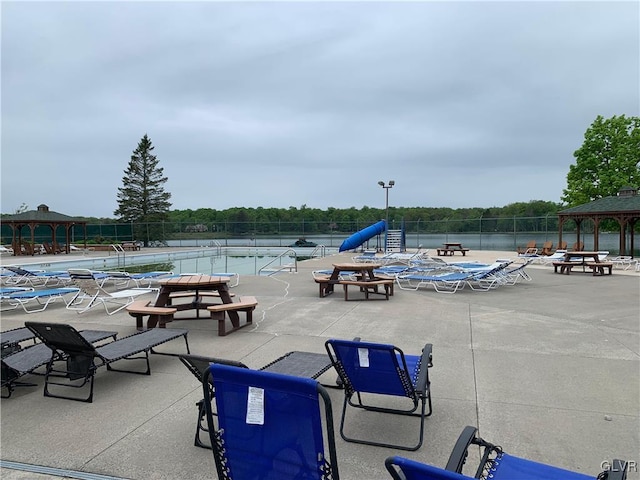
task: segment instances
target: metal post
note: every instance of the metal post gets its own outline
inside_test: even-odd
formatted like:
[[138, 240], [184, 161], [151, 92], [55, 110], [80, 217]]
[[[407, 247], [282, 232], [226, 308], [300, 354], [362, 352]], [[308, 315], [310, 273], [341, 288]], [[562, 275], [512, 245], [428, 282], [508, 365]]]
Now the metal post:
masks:
[[390, 180], [387, 185], [382, 181], [377, 182], [385, 191], [385, 199], [386, 197], [385, 206], [386, 215], [385, 220], [385, 252], [387, 245], [387, 238], [389, 227], [389, 190], [394, 186], [395, 182], [394, 180]]

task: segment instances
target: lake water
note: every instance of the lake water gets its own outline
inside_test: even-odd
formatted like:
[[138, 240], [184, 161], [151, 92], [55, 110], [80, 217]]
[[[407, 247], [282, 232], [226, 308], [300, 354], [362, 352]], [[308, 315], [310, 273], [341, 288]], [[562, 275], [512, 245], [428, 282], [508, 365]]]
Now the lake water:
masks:
[[[410, 249], [415, 249], [422, 245], [422, 249], [434, 250], [446, 242], [461, 242], [466, 247], [479, 250], [510, 251], [516, 251], [517, 247], [526, 245], [529, 241], [534, 240], [541, 246], [545, 241], [552, 241], [556, 246], [558, 239], [558, 232], [525, 233], [512, 234], [504, 233], [484, 233], [406, 234], [406, 246]], [[285, 236], [277, 238], [249, 238], [214, 240], [189, 240], [169, 241], [167, 245], [172, 246], [194, 247], [199, 246], [243, 247], [263, 249], [285, 247], [295, 242], [298, 238]], [[347, 236], [343, 235], [321, 236], [308, 235], [304, 239], [336, 251]], [[619, 254], [619, 233], [599, 233], [599, 250], [609, 250], [613, 256]], [[367, 249], [373, 249], [384, 244], [384, 235], [368, 240], [363, 247]], [[584, 250], [593, 250], [593, 237], [592, 233], [582, 234], [580, 240], [585, 244]], [[570, 246], [577, 241], [574, 233], [564, 232], [563, 239]], [[636, 241], [635, 256], [640, 256], [640, 250]], [[627, 245], [631, 244], [627, 238]]]
[[[27, 268], [51, 271], [73, 268], [85, 268], [93, 270], [112, 270], [127, 271], [131, 273], [155, 271], [172, 271], [177, 274], [188, 273], [214, 274], [219, 273], [237, 273], [241, 275], [256, 275], [266, 267], [270, 269], [295, 263], [296, 258], [292, 253], [292, 249], [299, 258], [307, 258], [315, 251], [316, 255], [322, 253], [311, 247], [290, 249], [287, 245], [295, 242], [298, 238], [277, 238], [231, 239], [223, 241], [211, 240], [169, 241], [168, 247], [192, 247], [182, 251], [153, 253], [153, 249], [146, 249], [144, 254], [107, 255], [99, 258], [76, 258], [69, 260], [63, 256], [53, 261], [49, 260], [45, 263], [34, 262], [24, 266]], [[408, 234], [406, 240], [408, 249], [415, 249], [419, 246], [433, 252], [444, 242], [461, 242], [464, 246], [474, 250], [515, 251], [517, 246], [523, 246], [531, 240], [535, 240], [540, 246], [546, 241], [557, 242], [557, 232], [546, 234], [524, 234], [520, 237], [508, 234], [454, 234], [426, 235]], [[342, 236], [309, 236], [305, 239], [324, 246], [324, 254], [329, 255], [338, 251], [339, 246], [346, 237]], [[600, 237], [599, 250], [609, 250], [611, 255], [618, 255], [618, 234], [610, 234], [602, 233]], [[383, 238], [374, 237], [364, 244], [359, 250], [376, 248], [384, 242]], [[593, 249], [593, 236], [588, 234], [583, 236], [585, 250]], [[563, 238], [571, 245], [576, 239], [570, 233]], [[639, 256], [640, 252], [636, 249], [635, 256]]]

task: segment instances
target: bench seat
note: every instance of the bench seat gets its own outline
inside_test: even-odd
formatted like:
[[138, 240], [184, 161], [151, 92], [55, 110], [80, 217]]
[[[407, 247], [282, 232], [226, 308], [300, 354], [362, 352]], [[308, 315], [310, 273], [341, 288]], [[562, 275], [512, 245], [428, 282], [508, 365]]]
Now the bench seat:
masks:
[[143, 327], [143, 318], [148, 315], [147, 328], [153, 328], [157, 325], [161, 328], [165, 328], [167, 323], [173, 321], [173, 316], [177, 311], [177, 309], [173, 307], [159, 307], [151, 306], [149, 300], [139, 300], [133, 302], [125, 308], [131, 316], [136, 318], [136, 328], [141, 331]]
[[[607, 275], [605, 274], [612, 275], [613, 262], [586, 262], [585, 265], [593, 270], [593, 276], [602, 275]], [[607, 273], [604, 273], [606, 269]]]
[[581, 263], [566, 261], [554, 261], [552, 264], [554, 268], [554, 273], [558, 273], [558, 269], [560, 269], [560, 273], [569, 275], [573, 267], [581, 265]]
[[378, 294], [378, 287], [384, 287], [384, 293], [379, 293], [385, 296], [385, 300], [389, 300], [389, 296], [393, 295], [394, 279], [381, 279], [377, 280], [368, 281], [350, 280], [342, 280], [338, 282], [343, 286], [346, 302], [348, 299], [348, 286], [357, 286], [365, 295], [365, 299], [369, 300], [369, 294], [372, 293]]
[[[169, 302], [171, 299], [182, 298], [195, 298], [197, 292], [193, 291], [179, 291], [177, 292], [172, 292], [169, 297]], [[204, 297], [220, 297], [219, 291], [199, 291], [197, 296]], [[234, 298], [235, 294], [230, 292], [229, 295]]]
[[[249, 325], [252, 324], [252, 313], [255, 309], [258, 303], [256, 298], [252, 296], [245, 296], [240, 298], [238, 302], [220, 304], [208, 306], [207, 310], [211, 312], [211, 318], [218, 320], [218, 336], [225, 336], [229, 333]], [[232, 328], [228, 330], [226, 328], [226, 323], [225, 312], [229, 312], [232, 311], [241, 311], [246, 313], [246, 322], [240, 326], [239, 321], [232, 321]]]
[[455, 251], [456, 252], [461, 252], [463, 256], [466, 256], [466, 253], [471, 249], [467, 248], [462, 247], [464, 248], [437, 248], [437, 255], [440, 256], [447, 256], [445, 255], [453, 256]]
[[326, 296], [327, 296], [327, 288], [329, 284], [330, 276], [331, 275], [318, 275], [314, 277], [314, 281], [319, 285], [319, 297], [322, 298]]

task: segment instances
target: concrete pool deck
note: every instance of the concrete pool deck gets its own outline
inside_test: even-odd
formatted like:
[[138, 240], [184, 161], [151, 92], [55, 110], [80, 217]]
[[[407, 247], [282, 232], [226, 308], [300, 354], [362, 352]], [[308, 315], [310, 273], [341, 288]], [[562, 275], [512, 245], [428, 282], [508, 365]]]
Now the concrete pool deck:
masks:
[[[348, 443], [336, 437], [340, 474], [343, 479], [388, 479], [383, 460], [394, 453], [443, 467], [463, 426], [477, 425], [483, 438], [503, 446], [509, 453], [595, 476], [601, 471], [601, 463], [617, 457], [640, 463], [640, 272], [615, 269], [612, 276], [595, 277], [589, 274], [558, 275], [551, 266], [531, 265], [526, 268], [533, 280], [483, 293], [465, 289], [449, 296], [426, 288], [413, 292], [397, 289], [390, 301], [344, 301], [341, 292], [320, 299], [311, 271], [331, 268], [332, 263], [351, 260], [353, 252], [298, 262], [298, 273], [283, 273], [270, 277], [242, 276], [233, 293], [258, 297], [253, 326], [218, 338], [216, 322], [208, 319], [176, 321], [168, 328], [187, 328], [192, 353], [239, 360], [252, 367], [259, 368], [291, 349], [323, 353], [325, 339], [360, 337], [367, 340], [393, 343], [408, 353], [418, 353], [425, 343], [433, 343], [432, 393], [434, 414], [426, 420], [424, 445], [415, 453]], [[193, 446], [197, 402], [202, 396], [200, 384], [175, 357], [152, 356], [150, 377], [97, 370], [94, 403], [87, 404], [42, 396], [42, 377], [28, 376], [40, 386], [16, 389], [11, 398], [1, 400], [0, 459], [9, 461], [132, 479], [195, 479], [216, 478], [211, 452]], [[109, 317], [97, 308], [79, 316], [57, 301], [43, 312], [26, 315], [21, 309], [1, 313], [2, 331], [22, 326], [26, 320], [69, 323], [80, 329], [118, 330], [120, 337], [134, 332], [135, 320], [124, 312]], [[400, 419], [396, 416], [366, 413], [357, 428], [373, 436], [388, 435], [390, 440], [417, 432], [417, 419]], [[499, 258], [516, 258], [515, 252], [471, 251], [464, 257], [458, 255], [445, 259], [491, 262]], [[61, 478], [2, 467], [2, 479]], [[340, 390], [329, 390], [337, 422], [344, 396]], [[2, 264], [33, 263], [33, 257], [2, 257]], [[182, 354], [185, 344], [171, 341], [161, 349]], [[330, 371], [319, 380], [331, 384], [336, 375]], [[640, 479], [632, 467], [628, 479]]]

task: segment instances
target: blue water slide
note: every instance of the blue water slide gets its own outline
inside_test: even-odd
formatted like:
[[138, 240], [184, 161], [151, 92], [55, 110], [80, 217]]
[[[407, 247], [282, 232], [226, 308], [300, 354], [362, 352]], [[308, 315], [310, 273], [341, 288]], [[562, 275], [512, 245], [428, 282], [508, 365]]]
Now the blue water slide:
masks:
[[386, 224], [385, 220], [382, 220], [361, 230], [353, 234], [343, 241], [339, 249], [339, 252], [355, 249], [371, 238], [386, 231]]

